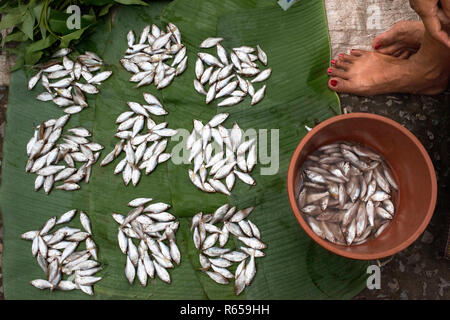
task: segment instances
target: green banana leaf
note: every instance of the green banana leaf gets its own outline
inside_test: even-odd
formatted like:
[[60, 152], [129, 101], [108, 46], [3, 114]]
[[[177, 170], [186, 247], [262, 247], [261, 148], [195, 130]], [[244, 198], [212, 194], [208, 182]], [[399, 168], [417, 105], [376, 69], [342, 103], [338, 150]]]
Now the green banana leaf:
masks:
[[[33, 190], [35, 175], [25, 173], [26, 156], [25, 147], [36, 125], [48, 119], [60, 116], [63, 112], [51, 103], [39, 102], [33, 97], [40, 92], [39, 85], [30, 92], [26, 91], [27, 77], [22, 70], [12, 75], [8, 108], [1, 191], [1, 207], [5, 225], [3, 266], [5, 297], [9, 299], [348, 299], [365, 287], [367, 263], [346, 259], [330, 253], [313, 242], [299, 226], [290, 209], [286, 189], [286, 175], [291, 154], [306, 132], [304, 125], [311, 126], [340, 112], [338, 97], [327, 89], [326, 69], [331, 58], [324, 3], [316, 0], [303, 0], [285, 12], [272, 0], [178, 0], [170, 3], [152, 1], [148, 7], [121, 7], [113, 15], [112, 21], [101, 26], [77, 49], [94, 51], [104, 58], [107, 67], [114, 75], [102, 84], [100, 94], [88, 97], [89, 108], [72, 117], [66, 128], [82, 125], [93, 132], [93, 140], [105, 146], [101, 159], [112, 149], [117, 141], [114, 137], [116, 116], [127, 109], [126, 101], [143, 102], [142, 92], [151, 92], [161, 99], [169, 114], [156, 122], [168, 121], [170, 127], [192, 130], [192, 118], [207, 121], [215, 114], [223, 111], [231, 113], [225, 124], [228, 128], [236, 120], [243, 129], [268, 129], [268, 139], [277, 137], [270, 129], [279, 129], [279, 171], [273, 175], [261, 175], [261, 169], [270, 165], [258, 163], [252, 174], [258, 184], [253, 188], [238, 181], [231, 196], [203, 193], [193, 186], [187, 175], [189, 164], [176, 165], [170, 161], [160, 165], [151, 175], [142, 177], [137, 187], [125, 187], [120, 177], [112, 174], [117, 161], [105, 167], [94, 166], [90, 183], [75, 192], [53, 190], [49, 196]], [[91, 218], [95, 240], [100, 249], [99, 258], [103, 265], [102, 280], [95, 285], [95, 297], [89, 297], [78, 290], [71, 292], [50, 292], [33, 288], [28, 282], [45, 276], [31, 254], [31, 243], [20, 239], [22, 232], [36, 229], [52, 216], [61, 214], [73, 208], [86, 211]], [[210, 212], [227, 202], [240, 208], [256, 206], [249, 219], [257, 224], [268, 247], [264, 258], [257, 259], [257, 274], [252, 284], [239, 296], [235, 296], [232, 283], [226, 286], [217, 284], [199, 270], [200, 266], [189, 228], [190, 217], [199, 211]], [[169, 285], [157, 279], [142, 288], [137, 280], [129, 286], [124, 274], [125, 257], [117, 245], [117, 225], [110, 216], [113, 211], [125, 214], [129, 211], [126, 204], [136, 197], [149, 197], [172, 204], [171, 212], [181, 221], [176, 240], [182, 255], [182, 263], [170, 272], [173, 282]], [[199, 43], [208, 36], [221, 36], [226, 49], [241, 45], [260, 46], [268, 53], [269, 66], [274, 70], [267, 83], [267, 91], [264, 100], [251, 108], [248, 98], [237, 106], [224, 109], [217, 107], [217, 102], [206, 105], [203, 97], [193, 90], [195, 59]], [[132, 28], [138, 35], [146, 24], [155, 23], [163, 27], [170, 20], [180, 28], [189, 56], [188, 69], [167, 88], [159, 91], [152, 86], [136, 89], [128, 80], [131, 75], [118, 64], [126, 49], [126, 33]], [[276, 154], [276, 146], [259, 151]], [[168, 150], [180, 142], [171, 140]]]

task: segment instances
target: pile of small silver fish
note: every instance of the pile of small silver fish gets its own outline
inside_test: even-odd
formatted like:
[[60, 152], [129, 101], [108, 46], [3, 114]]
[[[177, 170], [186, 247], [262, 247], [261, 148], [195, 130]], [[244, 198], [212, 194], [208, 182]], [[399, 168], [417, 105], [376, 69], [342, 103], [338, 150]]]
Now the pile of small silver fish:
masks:
[[339, 142], [322, 146], [315, 152], [308, 156], [301, 169], [301, 184], [298, 199], [299, 208], [312, 230], [320, 237], [336, 244], [345, 245], [358, 245], [378, 236], [384, 231], [394, 217], [395, 213], [395, 207], [392, 200], [398, 187], [393, 175], [385, 160], [377, 153], [366, 147], [355, 143], [345, 142]]
[[[42, 187], [48, 195], [51, 191], [53, 186], [56, 182], [63, 181], [55, 189], [70, 191], [81, 189], [79, 184], [83, 179], [87, 184], [90, 178], [92, 165], [96, 163], [104, 146], [88, 140], [91, 134], [86, 128], [80, 127], [70, 128], [67, 133], [62, 136], [62, 131], [64, 126], [69, 119], [70, 115], [66, 114], [57, 119], [51, 119], [44, 122], [36, 128], [33, 136], [29, 141], [26, 147], [28, 158], [25, 171], [37, 174], [35, 182], [35, 190], [37, 191]], [[76, 169], [76, 162], [83, 163], [80, 167]], [[63, 143], [56, 143], [62, 137]], [[66, 164], [58, 164], [61, 160]]]
[[[115, 136], [121, 140], [116, 144], [114, 148], [102, 161], [100, 165], [105, 166], [114, 160], [124, 151], [126, 155], [117, 165], [113, 174], [118, 174], [122, 173], [124, 184], [128, 185], [131, 180], [135, 187], [141, 178], [141, 170], [145, 169], [145, 174], [148, 175], [160, 164], [172, 158], [170, 153], [164, 153], [168, 142], [168, 138], [177, 134], [177, 130], [167, 128], [168, 122], [157, 124], [150, 118], [150, 114], [159, 116], [168, 114], [157, 98], [149, 93], [144, 93], [144, 98], [148, 105], [142, 105], [136, 102], [126, 102], [131, 110], [124, 112], [118, 116], [116, 123], [119, 125]], [[147, 147], [147, 143], [152, 143], [148, 146]], [[141, 133], [144, 129], [145, 133]]]
[[175, 76], [179, 76], [186, 70], [187, 62], [186, 47], [182, 44], [180, 30], [172, 23], [168, 23], [165, 32], [154, 24], [152, 26], [148, 25], [144, 28], [137, 42], [134, 33], [131, 29], [127, 35], [128, 48], [124, 57], [120, 61], [123, 67], [133, 75], [130, 79], [131, 82], [138, 82], [137, 87], [139, 87], [153, 83], [159, 89], [164, 88], [171, 84]]
[[[170, 205], [162, 202], [148, 204], [153, 198], [136, 198], [127, 204], [133, 208], [126, 216], [116, 213], [112, 214], [114, 220], [120, 225], [118, 229], [118, 242], [120, 249], [127, 257], [125, 269], [125, 275], [131, 285], [133, 283], [136, 275], [142, 286], [146, 286], [148, 277], [154, 279], [155, 274], [163, 281], [169, 284], [171, 283], [170, 275], [167, 269], [174, 268], [174, 264], [180, 264], [181, 259], [181, 255], [176, 243], [175, 235], [180, 223], [175, 221], [175, 216], [166, 211], [170, 208]], [[139, 241], [137, 247], [132, 239]]]
[[[53, 228], [70, 222], [76, 214], [77, 210], [73, 209], [65, 213], [60, 218], [54, 217], [50, 218], [43, 226], [40, 230], [29, 231], [21, 235], [21, 239], [32, 241], [32, 253], [37, 259], [39, 265], [47, 276], [47, 280], [43, 279], [38, 279], [31, 281], [31, 285], [39, 289], [61, 290], [68, 291], [78, 289], [87, 294], [94, 295], [93, 285], [103, 278], [94, 275], [102, 269], [98, 261], [98, 249], [93, 239], [90, 219], [85, 212], [80, 211], [80, 221], [84, 231], [78, 228], [63, 226], [51, 233]], [[77, 250], [82, 242], [86, 245], [84, 250]], [[64, 275], [69, 276], [64, 280]]]
[[[205, 192], [211, 193], [218, 192], [229, 195], [234, 186], [236, 177], [245, 183], [254, 186], [256, 183], [250, 174], [257, 161], [256, 140], [252, 139], [244, 141], [242, 131], [236, 122], [230, 131], [221, 125], [228, 117], [229, 113], [220, 113], [215, 116], [205, 125], [199, 120], [193, 120], [194, 128], [187, 140], [187, 150], [190, 150], [189, 162], [193, 160], [194, 166], [193, 170], [189, 169], [188, 173], [191, 181], [196, 187]], [[220, 180], [225, 179], [225, 184]]]
[[97, 94], [100, 90], [95, 86], [102, 84], [100, 83], [110, 77], [113, 71], [104, 71], [98, 72], [102, 67], [103, 63], [102, 59], [92, 52], [87, 51], [83, 54], [76, 57], [75, 62], [66, 56], [71, 52], [71, 49], [65, 48], [56, 52], [52, 58], [62, 58], [62, 60], [52, 60], [39, 67], [40, 71], [29, 80], [28, 85], [29, 91], [36, 85], [39, 80], [46, 91], [39, 94], [36, 98], [41, 101], [52, 101], [57, 105], [63, 108], [64, 113], [74, 114], [79, 112], [88, 106], [84, 93], [93, 94]]
[[[193, 239], [195, 247], [202, 252], [199, 255], [199, 261], [203, 271], [215, 282], [221, 284], [228, 284], [230, 279], [235, 279], [235, 294], [239, 295], [246, 287], [250, 285], [256, 273], [256, 267], [255, 258], [264, 257], [265, 253], [261, 251], [267, 247], [261, 240], [261, 235], [257, 226], [248, 219], [249, 214], [253, 211], [253, 207], [248, 208], [236, 211], [236, 207], [230, 207], [227, 203], [217, 209], [213, 214], [204, 214], [200, 212], [193, 217], [191, 223], [191, 231], [193, 231]], [[235, 237], [245, 245], [240, 247], [240, 250], [233, 251], [229, 248], [224, 248], [228, 241], [230, 234]], [[227, 268], [231, 267], [235, 262], [239, 264], [234, 274], [230, 272]]]
[[[209, 53], [199, 52], [195, 67], [195, 72], [194, 87], [197, 92], [206, 96], [206, 105], [215, 99], [222, 98], [226, 98], [217, 105], [221, 107], [233, 106], [241, 102], [247, 95], [251, 95], [251, 106], [259, 103], [265, 96], [266, 87], [265, 83], [260, 89], [255, 89], [253, 84], [266, 81], [271, 74], [272, 69], [268, 68], [261, 71], [258, 64], [255, 62], [259, 61], [262, 65], [267, 66], [267, 54], [257, 45], [256, 49], [248, 46], [244, 46], [233, 48], [229, 56], [226, 50], [220, 43], [224, 38], [207, 38], [200, 44], [200, 48], [206, 49], [216, 47], [217, 51], [217, 57]], [[244, 79], [254, 77], [251, 81]], [[204, 87], [208, 84], [209, 88]]]

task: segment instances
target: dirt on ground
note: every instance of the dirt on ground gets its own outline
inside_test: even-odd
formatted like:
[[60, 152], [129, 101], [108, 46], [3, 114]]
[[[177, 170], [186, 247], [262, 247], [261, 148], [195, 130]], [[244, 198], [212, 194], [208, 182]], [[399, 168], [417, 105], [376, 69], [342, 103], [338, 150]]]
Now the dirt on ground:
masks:
[[[4, 130], [6, 118], [6, 110], [8, 95], [8, 87], [0, 86], [0, 183], [1, 181], [1, 164], [3, 157], [3, 146]], [[4, 299], [3, 290], [3, 284], [2, 286], [3, 280], [2, 267], [3, 237], [3, 226], [2, 217], [0, 211], [0, 299]]]
[[375, 290], [366, 289], [354, 298], [359, 299], [450, 299], [450, 261], [446, 259], [446, 252], [449, 239], [450, 215], [450, 197], [447, 196], [450, 191], [450, 89], [444, 93], [434, 97], [402, 94], [390, 95], [382, 95], [368, 98], [349, 95], [340, 95], [342, 107], [346, 112], [365, 112], [378, 114], [392, 119], [398, 122], [414, 133], [427, 150], [433, 162], [436, 171], [438, 183], [438, 199], [435, 212], [429, 225], [421, 237], [409, 247], [403, 251], [383, 261], [374, 261], [373, 263], [381, 263], [381, 289]]

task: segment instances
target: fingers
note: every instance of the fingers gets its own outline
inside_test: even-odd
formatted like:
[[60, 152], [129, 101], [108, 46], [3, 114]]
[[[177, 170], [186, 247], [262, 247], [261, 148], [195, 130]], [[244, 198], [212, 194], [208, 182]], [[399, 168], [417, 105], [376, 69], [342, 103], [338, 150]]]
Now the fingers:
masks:
[[[446, 19], [447, 17], [450, 21], [450, 0], [440, 0], [440, 1], [442, 8], [442, 12], [445, 16]], [[445, 23], [446, 23], [444, 19], [443, 21]], [[442, 18], [444, 18], [443, 16]]]
[[441, 23], [445, 25], [449, 25], [450, 23], [450, 12], [447, 13], [443, 10], [439, 10], [437, 14], [438, 17]]
[[432, 38], [444, 45], [450, 48], [450, 38], [448, 34], [443, 30], [442, 31], [441, 23], [439, 19], [436, 14], [436, 16], [428, 16], [423, 18], [423, 20], [426, 30]]
[[438, 4], [441, 0], [409, 0], [411, 8], [422, 18], [422, 20], [427, 16], [434, 16], [438, 9]]
[[[410, 4], [413, 9], [418, 13], [422, 20], [424, 24], [426, 29], [432, 38], [449, 48], [450, 48], [450, 38], [448, 33], [443, 30], [443, 26], [440, 20], [447, 20], [446, 12], [450, 12], [450, 7], [449, 0], [430, 0], [426, 1], [420, 0], [410, 0]], [[442, 11], [438, 6], [439, 2], [442, 6]]]

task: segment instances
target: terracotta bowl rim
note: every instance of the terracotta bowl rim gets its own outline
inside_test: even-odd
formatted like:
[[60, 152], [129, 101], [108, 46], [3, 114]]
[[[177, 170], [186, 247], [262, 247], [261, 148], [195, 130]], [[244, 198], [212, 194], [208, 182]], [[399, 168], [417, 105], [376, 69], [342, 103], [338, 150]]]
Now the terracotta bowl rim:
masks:
[[[290, 205], [296, 219], [306, 233], [317, 243], [326, 249], [334, 253], [344, 257], [360, 260], [373, 260], [387, 257], [396, 254], [409, 246], [424, 232], [432, 217], [436, 205], [437, 195], [437, 180], [433, 164], [426, 150], [417, 138], [407, 129], [395, 121], [380, 115], [365, 113], [353, 113], [349, 114], [337, 115], [322, 122], [316, 126], [302, 138], [295, 150], [291, 158], [288, 170], [287, 183], [287, 188]], [[431, 198], [425, 218], [417, 229], [410, 237], [391, 249], [382, 252], [370, 254], [371, 253], [357, 253], [345, 250], [349, 247], [339, 248], [315, 234], [303, 218], [301, 213], [298, 208], [296, 198], [294, 194], [295, 172], [295, 166], [301, 152], [306, 144], [318, 133], [324, 128], [339, 121], [350, 119], [358, 119], [369, 119], [379, 121], [389, 125], [393, 127], [412, 141], [425, 161], [428, 169], [428, 173], [431, 178]]]

